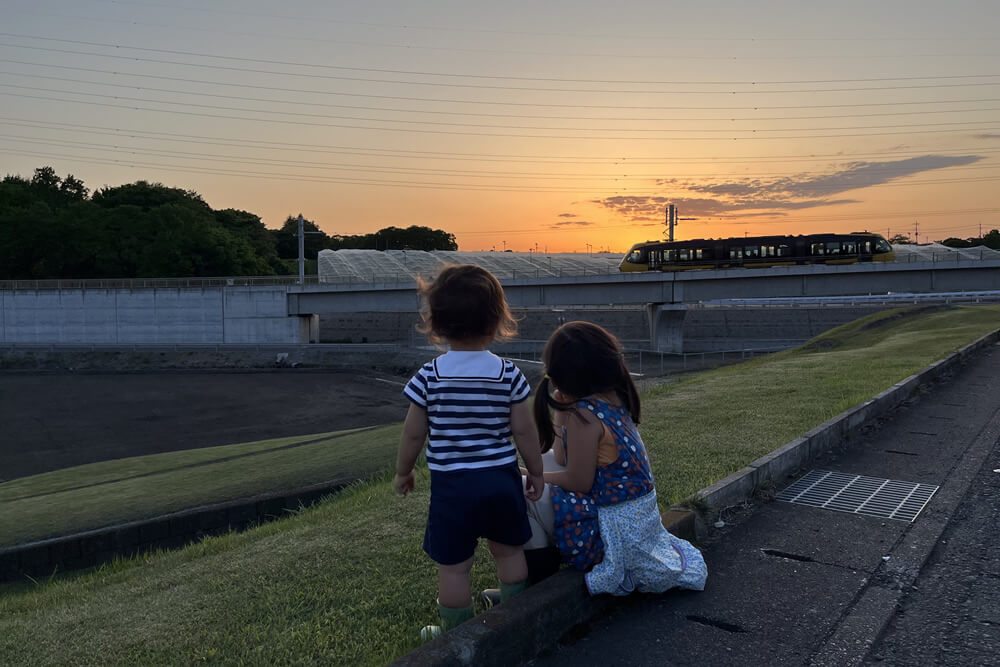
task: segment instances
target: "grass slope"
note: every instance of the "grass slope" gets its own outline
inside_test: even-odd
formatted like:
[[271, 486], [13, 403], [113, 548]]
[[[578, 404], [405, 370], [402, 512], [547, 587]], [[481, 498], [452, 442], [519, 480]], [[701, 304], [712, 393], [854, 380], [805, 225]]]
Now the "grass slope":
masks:
[[[415, 647], [418, 627], [435, 619], [436, 568], [419, 550], [428, 499], [428, 476], [421, 470], [417, 491], [406, 498], [394, 497], [387, 477], [360, 484], [297, 516], [243, 533], [212, 538], [178, 551], [114, 564], [96, 572], [32, 585], [0, 586], [0, 664], [170, 664], [190, 662], [271, 664], [278, 663], [383, 664]], [[870, 397], [1000, 325], [1000, 309], [979, 307], [920, 313], [892, 312], [873, 316], [820, 337], [804, 348], [711, 372], [643, 394], [643, 432], [653, 463], [663, 504], [686, 497], [843, 410]], [[474, 588], [492, 584], [492, 568], [481, 553], [474, 571]]]
[[95, 463], [14, 480], [0, 485], [0, 547], [159, 515], [201, 505], [255, 495], [267, 490], [291, 489], [332, 480], [351, 481], [392, 467], [402, 427], [397, 425], [181, 451]]

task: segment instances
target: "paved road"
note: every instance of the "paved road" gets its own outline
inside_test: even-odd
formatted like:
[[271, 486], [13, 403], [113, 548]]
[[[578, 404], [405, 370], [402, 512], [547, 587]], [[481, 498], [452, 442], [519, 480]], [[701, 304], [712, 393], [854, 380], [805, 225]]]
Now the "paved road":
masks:
[[611, 616], [585, 628], [533, 662], [535, 666], [622, 665], [1000, 665], [1000, 472], [1000, 394], [1000, 346], [984, 351], [952, 375], [866, 430], [847, 450], [816, 463], [817, 469], [940, 486], [914, 522], [866, 516], [779, 501], [766, 502], [726, 515], [727, 525], [707, 538], [703, 546], [710, 571], [708, 588], [703, 593], [675, 592], [660, 596], [634, 596], [622, 602]]

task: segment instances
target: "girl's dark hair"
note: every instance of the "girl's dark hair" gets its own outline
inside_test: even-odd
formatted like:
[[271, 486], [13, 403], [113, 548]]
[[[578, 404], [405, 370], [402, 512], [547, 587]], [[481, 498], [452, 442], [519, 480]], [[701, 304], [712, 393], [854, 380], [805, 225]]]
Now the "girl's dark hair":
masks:
[[517, 323], [510, 311], [500, 282], [488, 271], [478, 266], [466, 264], [449, 266], [440, 271], [431, 284], [417, 278], [418, 293], [424, 298], [420, 312], [422, 321], [417, 330], [427, 335], [432, 342], [441, 343], [448, 339], [459, 340], [491, 336], [498, 340], [512, 339], [517, 333]]
[[598, 325], [583, 321], [574, 321], [562, 325], [550, 336], [543, 354], [546, 375], [537, 387], [534, 399], [534, 416], [543, 452], [550, 450], [554, 439], [553, 424], [550, 408], [558, 410], [572, 410], [573, 404], [557, 402], [551, 395], [552, 384], [563, 393], [578, 399], [599, 393], [614, 392], [630, 414], [636, 424], [640, 423], [640, 401], [637, 390], [624, 361], [624, 351], [615, 336]]

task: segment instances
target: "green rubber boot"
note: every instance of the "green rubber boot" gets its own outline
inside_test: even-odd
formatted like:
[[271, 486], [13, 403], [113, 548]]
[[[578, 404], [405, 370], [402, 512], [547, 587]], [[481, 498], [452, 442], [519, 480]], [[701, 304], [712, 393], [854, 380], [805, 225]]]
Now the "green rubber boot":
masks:
[[501, 583], [500, 587], [501, 597], [501, 601], [505, 601], [514, 596], [524, 591], [527, 587], [527, 580], [510, 584]]
[[526, 589], [528, 585], [527, 580], [513, 584], [505, 584], [501, 582], [500, 588], [485, 589], [478, 595], [478, 602], [484, 610], [488, 610], [519, 593]]
[[471, 604], [467, 607], [463, 608], [451, 608], [442, 606], [438, 602], [438, 607], [441, 625], [428, 625], [421, 629], [420, 634], [422, 641], [429, 641], [438, 637], [445, 632], [473, 618], [474, 614], [473, 606]]

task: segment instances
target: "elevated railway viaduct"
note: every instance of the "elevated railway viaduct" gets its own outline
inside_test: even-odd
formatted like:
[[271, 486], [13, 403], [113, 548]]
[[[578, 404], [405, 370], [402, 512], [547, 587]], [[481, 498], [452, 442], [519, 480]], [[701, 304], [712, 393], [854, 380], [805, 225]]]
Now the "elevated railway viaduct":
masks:
[[[370, 282], [346, 284], [282, 284], [270, 279], [194, 279], [186, 281], [96, 281], [76, 284], [63, 281], [0, 284], [0, 343], [132, 344], [155, 343], [305, 343], [318, 341], [320, 315], [331, 317], [363, 313], [414, 313], [418, 305], [414, 282]], [[533, 276], [529, 273], [501, 279], [512, 307], [529, 311], [594, 310], [618, 307], [645, 311], [650, 346], [667, 353], [684, 350], [683, 327], [689, 311], [706, 303], [738, 299], [821, 299], [901, 293], [926, 294], [1000, 290], [1000, 259], [946, 262], [870, 263], [839, 266], [815, 265], [753, 269], [651, 273], [608, 273], [568, 276]]]

